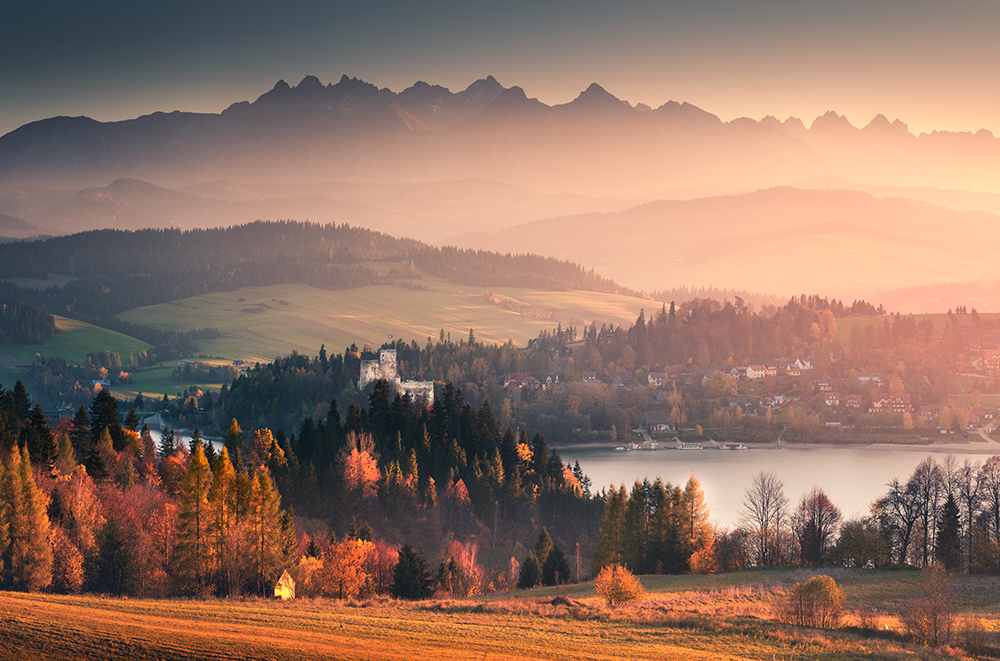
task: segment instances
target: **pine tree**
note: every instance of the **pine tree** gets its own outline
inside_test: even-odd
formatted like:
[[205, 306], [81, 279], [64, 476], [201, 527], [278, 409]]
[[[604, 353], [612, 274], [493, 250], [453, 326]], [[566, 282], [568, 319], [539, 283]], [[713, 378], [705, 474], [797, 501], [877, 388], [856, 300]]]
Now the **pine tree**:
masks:
[[177, 527], [177, 545], [174, 558], [177, 565], [179, 578], [185, 583], [181, 586], [182, 591], [195, 591], [199, 593], [208, 580], [212, 559], [213, 546], [209, 543], [210, 515], [209, 495], [212, 481], [212, 475], [200, 444], [191, 456], [189, 465], [180, 494]]
[[129, 409], [129, 410], [124, 423], [124, 427], [132, 431], [137, 431], [139, 426], [139, 419], [134, 407]]

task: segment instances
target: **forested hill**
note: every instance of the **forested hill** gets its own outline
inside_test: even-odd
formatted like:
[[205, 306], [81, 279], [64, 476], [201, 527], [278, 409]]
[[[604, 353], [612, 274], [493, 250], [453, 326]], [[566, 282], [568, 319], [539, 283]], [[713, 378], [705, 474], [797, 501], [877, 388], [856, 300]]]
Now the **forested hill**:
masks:
[[292, 221], [260, 222], [220, 229], [178, 230], [151, 229], [135, 231], [99, 230], [34, 242], [0, 245], [0, 279], [19, 277], [45, 279], [50, 272], [77, 278], [60, 288], [30, 289], [0, 282], [0, 302], [26, 300], [60, 314], [95, 322], [134, 307], [165, 302], [213, 291], [295, 282], [328, 289], [345, 289], [391, 281], [393, 275], [381, 276], [364, 262], [395, 261], [427, 273], [461, 284], [527, 287], [546, 290], [576, 289], [611, 292], [628, 290], [573, 263], [532, 255], [503, 255], [489, 252], [437, 247], [346, 225], [322, 225]]

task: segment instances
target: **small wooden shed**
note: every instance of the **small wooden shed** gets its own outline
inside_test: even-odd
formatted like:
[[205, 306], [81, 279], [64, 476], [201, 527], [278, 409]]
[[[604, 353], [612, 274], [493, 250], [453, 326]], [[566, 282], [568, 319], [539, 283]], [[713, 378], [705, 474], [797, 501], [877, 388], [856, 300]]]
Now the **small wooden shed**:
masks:
[[295, 598], [295, 582], [287, 570], [284, 570], [275, 587], [274, 592], [274, 596], [282, 600], [293, 599]]

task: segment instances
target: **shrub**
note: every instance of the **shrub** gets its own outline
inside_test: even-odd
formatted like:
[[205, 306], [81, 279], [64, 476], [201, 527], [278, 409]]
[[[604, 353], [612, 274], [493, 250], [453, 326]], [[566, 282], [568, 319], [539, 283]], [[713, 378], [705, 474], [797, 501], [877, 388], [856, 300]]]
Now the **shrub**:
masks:
[[623, 604], [643, 599], [645, 595], [645, 591], [636, 577], [626, 568], [618, 564], [606, 566], [602, 569], [594, 581], [594, 588], [597, 595], [605, 600], [610, 608], [615, 608]]
[[953, 632], [955, 603], [947, 573], [938, 563], [922, 570], [921, 591], [908, 602], [900, 614], [900, 619], [907, 630], [917, 642], [933, 647], [947, 645], [951, 640]]
[[832, 628], [839, 624], [843, 611], [843, 593], [832, 577], [823, 575], [815, 576], [804, 582], [796, 583], [779, 606], [779, 615], [786, 621], [794, 625], [823, 628]]

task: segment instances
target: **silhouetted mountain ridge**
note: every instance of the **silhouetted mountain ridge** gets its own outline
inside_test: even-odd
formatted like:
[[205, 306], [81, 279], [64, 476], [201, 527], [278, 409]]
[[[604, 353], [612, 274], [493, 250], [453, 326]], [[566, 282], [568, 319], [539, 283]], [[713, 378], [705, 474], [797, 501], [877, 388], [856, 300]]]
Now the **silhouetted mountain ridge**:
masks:
[[668, 187], [716, 186], [767, 187], [811, 177], [838, 175], [875, 184], [1000, 190], [1000, 141], [987, 131], [966, 134], [940, 131], [914, 136], [903, 122], [878, 115], [863, 128], [856, 127], [844, 116], [830, 110], [806, 126], [799, 118], [726, 121], [688, 102], [668, 101], [655, 109], [623, 101], [595, 82], [570, 102], [549, 107], [516, 86], [506, 88], [490, 75], [457, 92], [422, 80], [398, 93], [346, 75], [326, 85], [310, 74], [293, 87], [282, 80], [253, 101], [236, 102], [220, 113], [158, 112], [131, 120], [104, 123], [85, 118], [58, 117], [30, 123], [0, 138], [0, 178], [5, 182], [91, 186], [126, 177], [172, 186], [224, 179], [281, 183], [332, 180], [388, 182], [431, 181], [479, 177], [538, 190], [645, 196]]

